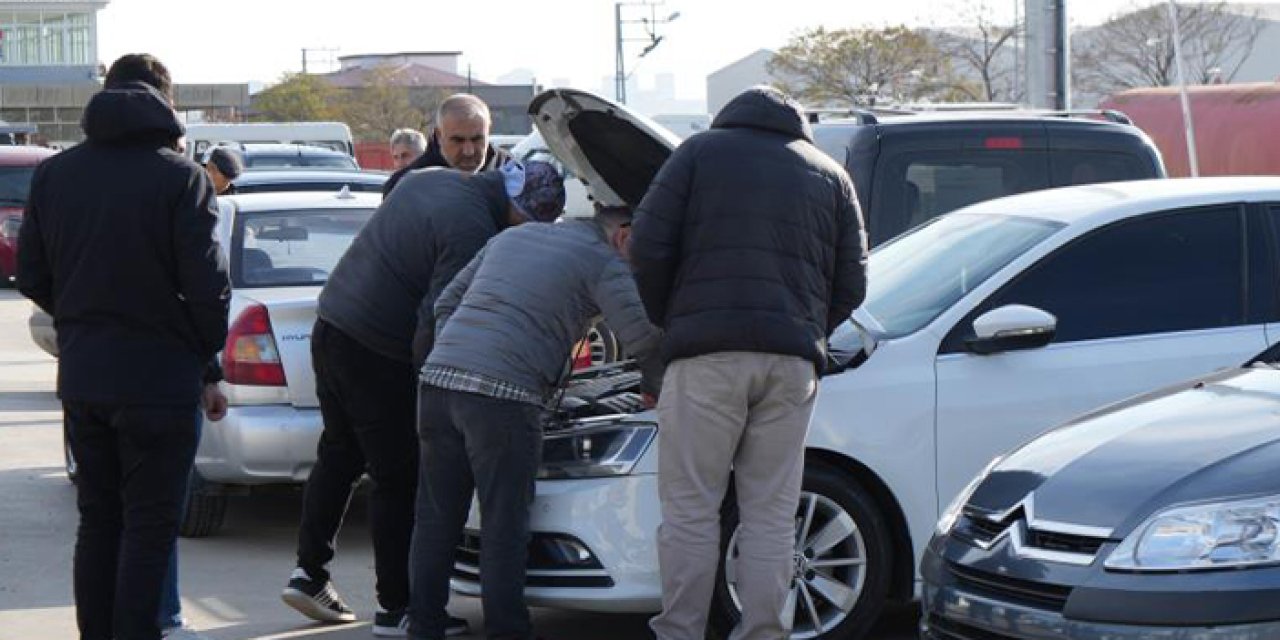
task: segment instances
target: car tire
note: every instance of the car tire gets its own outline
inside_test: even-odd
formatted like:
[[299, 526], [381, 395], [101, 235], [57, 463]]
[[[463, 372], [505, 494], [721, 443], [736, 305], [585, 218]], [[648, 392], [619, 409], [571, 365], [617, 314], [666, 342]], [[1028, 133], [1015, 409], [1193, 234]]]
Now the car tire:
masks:
[[[809, 522], [807, 539], [797, 543], [797, 554], [804, 553], [812, 559], [814, 549], [808, 545], [821, 537], [835, 542], [815, 558], [821, 565], [797, 564], [796, 617], [791, 639], [855, 640], [865, 636], [881, 613], [888, 593], [892, 571], [892, 548], [886, 521], [871, 496], [846, 474], [819, 463], [809, 463], [805, 468], [800, 505], [796, 520], [798, 529]], [[727, 638], [741, 616], [727, 562], [738, 526], [736, 503], [729, 502], [722, 512], [721, 554], [710, 617], [708, 638]], [[819, 622], [817, 631], [812, 621], [816, 615]]]
[[200, 538], [209, 536], [217, 532], [221, 527], [225, 518], [228, 496], [217, 491], [217, 486], [202, 479], [194, 470], [189, 485], [185, 511], [180, 522], [179, 533], [184, 538]]
[[612, 363], [623, 359], [623, 351], [620, 340], [609, 326], [603, 321], [598, 321], [590, 327], [585, 338], [591, 355], [591, 366], [597, 366]]
[[78, 484], [78, 464], [70, 445], [66, 424], [64, 419], [63, 435], [64, 469], [68, 479], [73, 485]]

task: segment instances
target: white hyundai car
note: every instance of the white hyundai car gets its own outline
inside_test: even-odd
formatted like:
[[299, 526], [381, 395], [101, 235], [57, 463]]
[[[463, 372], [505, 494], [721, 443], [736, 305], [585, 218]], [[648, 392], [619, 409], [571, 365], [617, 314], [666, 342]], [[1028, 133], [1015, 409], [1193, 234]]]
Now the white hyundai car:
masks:
[[[945, 504], [993, 457], [1076, 414], [1184, 379], [1239, 364], [1280, 339], [1279, 259], [1273, 226], [1280, 220], [1280, 178], [1242, 178], [1127, 182], [1045, 191], [980, 203], [928, 223], [879, 248], [871, 257], [868, 298], [830, 342], [838, 364], [823, 378], [808, 438], [803, 496], [796, 516], [794, 638], [856, 638], [870, 628], [886, 599], [910, 600], [916, 592], [918, 562]], [[534, 605], [583, 610], [646, 612], [659, 609], [661, 590], [655, 543], [658, 524], [656, 418], [652, 412], [549, 422], [534, 506], [526, 597]], [[590, 184], [626, 187], [626, 178], [610, 172], [618, 157], [594, 164], [592, 151], [572, 141], [571, 127], [534, 117], [552, 151]], [[734, 568], [736, 515], [730, 499], [722, 511], [722, 551], [711, 622], [721, 633], [732, 627], [738, 612]], [[634, 391], [634, 372], [619, 370], [578, 382], [557, 417], [607, 413], [609, 396]], [[479, 594], [479, 509], [474, 509], [456, 559], [452, 587], [462, 594]], [[574, 105], [558, 105], [561, 121], [591, 114], [629, 117], [606, 101], [588, 103], [574, 95]]]

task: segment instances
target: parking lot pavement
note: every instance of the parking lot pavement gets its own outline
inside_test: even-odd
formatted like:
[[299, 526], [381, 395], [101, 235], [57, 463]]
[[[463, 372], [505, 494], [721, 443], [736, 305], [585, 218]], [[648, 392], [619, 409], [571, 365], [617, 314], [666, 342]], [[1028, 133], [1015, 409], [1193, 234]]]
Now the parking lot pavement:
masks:
[[[76, 525], [75, 494], [62, 469], [61, 412], [54, 393], [56, 362], [30, 343], [26, 322], [31, 306], [12, 290], [0, 290], [0, 493], [5, 503], [0, 510], [0, 640], [60, 639], [76, 637], [71, 586], [71, 560]], [[335, 582], [364, 621], [336, 627], [312, 624], [282, 604], [278, 596], [292, 566], [294, 537], [299, 515], [299, 493], [294, 489], [232, 500], [225, 528], [212, 538], [181, 541], [181, 588], [185, 614], [195, 627], [216, 640], [309, 638], [339, 640], [372, 638], [367, 621], [373, 613], [372, 558], [363, 499], [357, 498], [343, 531], [333, 570]], [[571, 640], [628, 640], [648, 638], [646, 615], [608, 615], [534, 609], [536, 632], [549, 638]], [[915, 609], [907, 608], [892, 612], [871, 637], [875, 640], [904, 640], [914, 637]], [[481, 629], [482, 617], [478, 599], [455, 597], [450, 610], [470, 620], [473, 630]]]

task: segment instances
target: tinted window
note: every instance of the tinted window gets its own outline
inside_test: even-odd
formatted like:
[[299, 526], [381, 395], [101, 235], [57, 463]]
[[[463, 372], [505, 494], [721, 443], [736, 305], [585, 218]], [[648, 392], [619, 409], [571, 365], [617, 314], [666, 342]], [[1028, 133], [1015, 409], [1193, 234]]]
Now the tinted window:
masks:
[[[1246, 233], [1247, 237], [1248, 283], [1248, 324], [1255, 324], [1273, 322], [1280, 319], [1280, 308], [1277, 304], [1277, 285], [1280, 281], [1277, 277], [1277, 268], [1271, 247], [1274, 247], [1275, 229], [1274, 224], [1280, 224], [1280, 206], [1273, 206], [1268, 213], [1260, 208], [1250, 211]], [[1268, 223], [1268, 214], [1273, 222]]]
[[999, 197], [1048, 187], [1047, 165], [1043, 151], [958, 149], [953, 151], [906, 152], [894, 154], [884, 160], [882, 168], [876, 172], [875, 200], [872, 206], [870, 229], [872, 244], [878, 244], [930, 219], [971, 204]]
[[7, 207], [23, 207], [27, 200], [35, 167], [0, 167], [0, 206]]
[[1089, 151], [1065, 150], [1053, 153], [1050, 157], [1052, 180], [1053, 186], [1066, 186], [1143, 179], [1154, 177], [1149, 162], [1142, 158], [1128, 154]]
[[1118, 223], [1063, 247], [986, 302], [948, 337], [947, 350], [954, 350], [959, 340], [972, 334], [971, 322], [980, 313], [1009, 304], [1027, 304], [1053, 313], [1058, 319], [1055, 343], [1220, 327], [1244, 324], [1243, 262], [1243, 225], [1241, 209], [1233, 206], [1164, 214]]
[[271, 287], [321, 285], [372, 214], [373, 209], [346, 209], [342, 210], [294, 211], [242, 214], [237, 218], [232, 251], [232, 276], [234, 285], [242, 287]]

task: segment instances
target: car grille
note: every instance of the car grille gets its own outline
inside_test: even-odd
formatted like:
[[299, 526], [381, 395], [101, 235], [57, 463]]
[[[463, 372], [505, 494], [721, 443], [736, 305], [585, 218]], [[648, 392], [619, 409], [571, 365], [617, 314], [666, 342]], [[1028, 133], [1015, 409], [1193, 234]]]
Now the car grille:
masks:
[[1019, 515], [998, 522], [979, 517], [965, 515], [956, 532], [973, 542], [977, 542], [984, 546], [988, 546], [1014, 522]]
[[1058, 612], [1063, 610], [1072, 588], [999, 575], [977, 570], [954, 563], [948, 563], [950, 571], [955, 578], [959, 586], [978, 595], [983, 595], [1012, 603]]
[[[579, 540], [571, 536], [555, 534], [534, 534], [530, 540], [527, 564], [526, 587], [582, 588], [610, 588], [615, 584], [598, 560]], [[473, 532], [466, 532], [455, 550], [453, 577], [467, 582], [480, 583], [480, 571], [481, 539]], [[588, 555], [569, 561], [555, 551], [557, 545], [566, 543], [584, 551]]]
[[1084, 536], [1037, 529], [1028, 527], [1022, 510], [1018, 509], [1003, 520], [994, 521], [978, 516], [965, 514], [957, 525], [955, 532], [959, 537], [984, 548], [989, 547], [1003, 534], [1012, 527], [1025, 527], [1022, 543], [1024, 547], [1061, 553], [1074, 554], [1092, 558], [1108, 540], [1104, 538]]
[[982, 629], [944, 618], [932, 613], [927, 620], [927, 633], [925, 637], [931, 640], [1017, 640], [1015, 637]]
[[1029, 546], [1046, 550], [1095, 556], [1101, 546], [1105, 543], [1106, 539], [1069, 534], [1029, 529], [1027, 542]]

